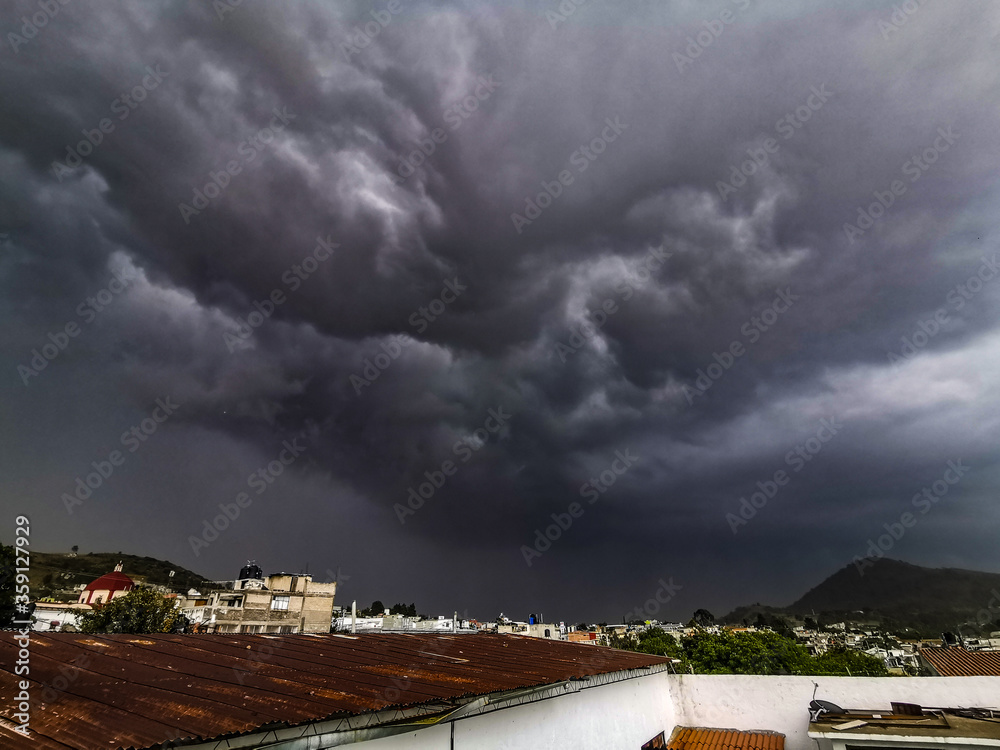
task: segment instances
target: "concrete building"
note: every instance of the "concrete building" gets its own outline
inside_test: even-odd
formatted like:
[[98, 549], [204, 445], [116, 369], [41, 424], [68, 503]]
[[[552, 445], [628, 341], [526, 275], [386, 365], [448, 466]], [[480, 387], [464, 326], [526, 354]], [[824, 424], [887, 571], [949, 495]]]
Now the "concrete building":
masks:
[[279, 573], [262, 578], [243, 578], [230, 582], [217, 582], [221, 589], [203, 595], [195, 590], [179, 600], [180, 607], [197, 631], [225, 633], [271, 633], [282, 634], [330, 632], [336, 586], [336, 582], [320, 583], [313, 581], [311, 575]]
[[67, 603], [38, 601], [32, 614], [33, 621], [31, 630], [38, 631], [58, 631], [68, 626], [73, 628], [78, 627], [80, 614], [92, 611], [93, 608], [89, 605], [77, 603]]
[[353, 633], [376, 632], [392, 633], [411, 632], [424, 633], [428, 632], [474, 634], [479, 632], [476, 622], [453, 617], [422, 618], [403, 615], [392, 615], [387, 613], [379, 617], [353, 617], [350, 611], [332, 619], [335, 632]]

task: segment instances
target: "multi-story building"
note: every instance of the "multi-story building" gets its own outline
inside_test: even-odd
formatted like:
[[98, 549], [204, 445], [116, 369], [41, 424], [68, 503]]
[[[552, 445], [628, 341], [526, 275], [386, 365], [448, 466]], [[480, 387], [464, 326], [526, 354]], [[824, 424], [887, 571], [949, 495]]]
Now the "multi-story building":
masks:
[[204, 595], [192, 590], [180, 603], [182, 611], [196, 628], [205, 632], [234, 633], [330, 633], [336, 582], [320, 583], [313, 581], [311, 575], [280, 573], [261, 578], [259, 568], [248, 566], [241, 571], [241, 578], [234, 581], [217, 582], [221, 589]]

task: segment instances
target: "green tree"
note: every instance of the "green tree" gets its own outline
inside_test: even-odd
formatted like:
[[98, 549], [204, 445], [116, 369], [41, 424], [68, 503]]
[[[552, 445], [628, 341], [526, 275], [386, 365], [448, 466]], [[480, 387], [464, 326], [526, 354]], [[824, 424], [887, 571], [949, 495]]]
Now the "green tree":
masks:
[[689, 626], [707, 627], [715, 623], [715, 619], [711, 612], [705, 609], [697, 609], [694, 613]]
[[175, 607], [175, 600], [169, 599], [150, 589], [136, 588], [124, 595], [116, 598], [94, 610], [81, 616], [79, 630], [85, 633], [124, 633], [133, 634], [156, 633], [167, 633], [182, 630], [187, 624], [187, 618]]
[[806, 649], [790, 639], [770, 631], [733, 633], [725, 630], [717, 634], [698, 631], [684, 638], [682, 644], [686, 657], [698, 673], [732, 674], [786, 674], [800, 672], [807, 667], [810, 658]]
[[880, 676], [887, 676], [889, 673], [882, 659], [860, 651], [840, 646], [829, 650], [820, 656], [815, 657], [811, 666], [813, 674]]
[[15, 550], [13, 546], [7, 546], [0, 543], [0, 628], [11, 626], [15, 613], [15, 589], [16, 573]]

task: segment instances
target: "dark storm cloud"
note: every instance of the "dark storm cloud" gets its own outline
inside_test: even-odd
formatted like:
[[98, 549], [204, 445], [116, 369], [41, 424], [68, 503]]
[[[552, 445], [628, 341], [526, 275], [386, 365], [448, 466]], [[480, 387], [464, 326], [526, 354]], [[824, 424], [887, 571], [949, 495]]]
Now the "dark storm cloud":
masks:
[[[223, 578], [250, 555], [273, 567], [353, 570], [347, 596], [422, 599], [432, 608], [541, 609], [555, 616], [614, 617], [644, 602], [665, 575], [685, 585], [674, 614], [753, 599], [788, 600], [864, 550], [864, 543], [952, 459], [963, 458], [975, 469], [897, 550], [913, 561], [987, 568], [1000, 564], [986, 535], [996, 436], [996, 287], [986, 277], [994, 252], [997, 75], [989, 54], [1000, 17], [988, 3], [924, 4], [897, 26], [892, 5], [736, 2], [631, 6], [594, 2], [555, 17], [556, 5], [450, 3], [266, 4], [246, 0], [237, 6], [182, 3], [63, 6], [29, 37], [37, 3], [17, 2], [5, 16], [0, 130], [5, 334], [5, 496], [17, 512], [28, 502], [46, 544], [144, 551]], [[68, 517], [59, 496], [168, 393], [183, 405], [92, 502]], [[312, 436], [304, 456], [206, 550], [189, 542], [288, 438], [305, 430]], [[791, 480], [735, 533], [726, 515], [781, 469]], [[586, 510], [529, 568], [521, 551], [575, 501]], [[80, 330], [44, 368], [25, 376], [33, 356], [71, 322]], [[805, 447], [825, 418], [845, 426], [814, 455]], [[123, 292], [96, 297], [123, 268], [133, 278]], [[619, 475], [608, 467], [627, 449], [639, 459]], [[615, 478], [593, 504], [585, 485]]]

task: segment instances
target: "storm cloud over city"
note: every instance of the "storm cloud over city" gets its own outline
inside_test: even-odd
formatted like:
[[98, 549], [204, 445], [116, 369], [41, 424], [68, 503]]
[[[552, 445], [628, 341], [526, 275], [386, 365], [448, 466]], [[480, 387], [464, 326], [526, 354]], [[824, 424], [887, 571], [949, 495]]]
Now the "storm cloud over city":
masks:
[[166, 559], [214, 579], [232, 578], [246, 561], [341, 582], [337, 601], [416, 601], [421, 610], [493, 617], [502, 611], [615, 621], [666, 589], [665, 615], [686, 620], [697, 606], [719, 613], [755, 601], [784, 605], [842, 566], [881, 554], [919, 564], [999, 571], [1000, 305], [1000, 128], [999, 8], [991, 2], [842, 2], [747, 0], [692, 2], [374, 0], [370, 2], [83, 2], [21, 0], [4, 5], [0, 60], [0, 306], [3, 366], [1, 498], [10, 531], [15, 514], [31, 516], [33, 548], [117, 551]]

